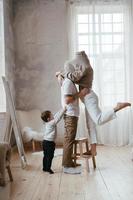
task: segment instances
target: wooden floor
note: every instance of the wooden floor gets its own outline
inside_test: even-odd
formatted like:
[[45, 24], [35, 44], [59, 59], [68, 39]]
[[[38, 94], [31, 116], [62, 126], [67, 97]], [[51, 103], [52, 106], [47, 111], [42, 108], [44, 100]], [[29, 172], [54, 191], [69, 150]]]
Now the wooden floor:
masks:
[[[91, 161], [90, 159], [90, 166], [91, 170], [89, 174], [85, 168], [85, 160], [78, 161], [82, 163], [82, 173], [78, 175], [65, 174], [62, 172], [61, 159], [62, 150], [57, 148], [53, 162], [53, 169], [56, 173], [52, 175], [42, 172], [42, 152], [32, 153], [31, 152], [27, 153], [28, 165], [26, 169], [22, 170], [20, 166], [20, 162], [16, 154], [13, 156], [12, 165], [12, 170], [14, 181], [12, 184], [8, 183], [7, 186], [10, 192], [9, 196], [11, 200], [133, 200], [133, 163], [131, 160], [131, 147], [108, 147], [98, 146], [98, 154], [96, 158], [97, 168], [94, 172]], [[5, 200], [7, 199], [1, 199], [0, 196], [0, 200]]]

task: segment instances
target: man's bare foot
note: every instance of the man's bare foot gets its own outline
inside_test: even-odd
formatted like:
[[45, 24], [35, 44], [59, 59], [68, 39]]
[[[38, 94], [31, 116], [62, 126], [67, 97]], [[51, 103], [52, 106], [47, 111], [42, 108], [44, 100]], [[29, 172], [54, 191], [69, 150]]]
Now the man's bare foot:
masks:
[[96, 149], [96, 143], [92, 144], [91, 143], [91, 148], [90, 152], [91, 150], [91, 155], [94, 156], [98, 155], [97, 154]]
[[116, 107], [114, 109], [115, 113], [116, 112], [120, 110], [123, 109], [128, 106], [131, 106], [131, 103], [125, 102], [121, 102], [117, 103]]

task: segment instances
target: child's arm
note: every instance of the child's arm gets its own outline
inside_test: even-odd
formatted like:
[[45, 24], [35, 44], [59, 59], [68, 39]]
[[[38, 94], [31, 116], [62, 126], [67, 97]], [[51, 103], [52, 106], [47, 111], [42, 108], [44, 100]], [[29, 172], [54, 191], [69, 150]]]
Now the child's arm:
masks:
[[54, 123], [57, 124], [61, 119], [66, 111], [66, 107], [64, 108], [58, 112], [54, 115]]

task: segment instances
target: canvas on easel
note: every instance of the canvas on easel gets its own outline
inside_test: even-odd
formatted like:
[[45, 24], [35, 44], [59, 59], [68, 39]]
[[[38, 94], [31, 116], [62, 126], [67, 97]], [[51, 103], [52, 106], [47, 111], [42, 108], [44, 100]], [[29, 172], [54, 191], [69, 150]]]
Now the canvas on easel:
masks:
[[[26, 159], [24, 148], [23, 144], [21, 131], [19, 125], [17, 118], [16, 112], [13, 99], [9, 85], [9, 84], [5, 77], [2, 77], [3, 81], [6, 94], [7, 101], [9, 109], [10, 118], [10, 119], [7, 119], [9, 120], [10, 128], [9, 133], [9, 137], [11, 137], [12, 127], [14, 132], [14, 133], [16, 141], [16, 143], [18, 148], [19, 156], [21, 161], [21, 165], [23, 169], [26, 165], [27, 164]], [[10, 125], [10, 120], [11, 118], [11, 123]]]

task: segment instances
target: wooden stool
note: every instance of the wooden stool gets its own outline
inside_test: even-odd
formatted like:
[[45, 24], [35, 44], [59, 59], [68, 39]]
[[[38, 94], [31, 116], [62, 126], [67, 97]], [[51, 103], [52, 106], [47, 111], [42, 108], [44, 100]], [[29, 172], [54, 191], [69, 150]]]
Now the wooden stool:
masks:
[[6, 142], [0, 142], [0, 186], [5, 186], [6, 182], [5, 177], [5, 171], [6, 167], [7, 169], [11, 183], [13, 180], [13, 179], [10, 167], [11, 152], [11, 148], [10, 145]]
[[42, 150], [42, 143], [43, 142], [39, 141], [32, 140], [32, 149], [34, 153], [36, 150]]
[[[87, 171], [90, 171], [89, 166], [89, 159], [92, 158], [93, 167], [95, 170], [96, 166], [95, 156], [90, 154], [89, 147], [88, 138], [79, 138], [75, 139], [75, 140], [73, 144], [73, 157], [75, 165], [76, 165], [76, 160], [79, 158], [85, 158], [86, 161]], [[79, 144], [79, 153], [78, 153], [77, 149], [78, 151], [77, 147]], [[84, 147], [82, 146], [85, 146], [85, 153], [84, 151]]]

